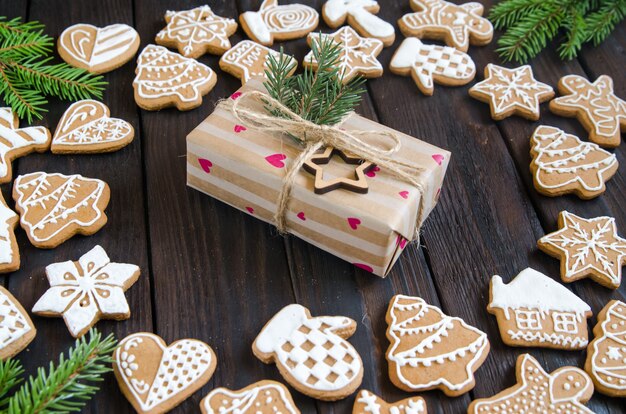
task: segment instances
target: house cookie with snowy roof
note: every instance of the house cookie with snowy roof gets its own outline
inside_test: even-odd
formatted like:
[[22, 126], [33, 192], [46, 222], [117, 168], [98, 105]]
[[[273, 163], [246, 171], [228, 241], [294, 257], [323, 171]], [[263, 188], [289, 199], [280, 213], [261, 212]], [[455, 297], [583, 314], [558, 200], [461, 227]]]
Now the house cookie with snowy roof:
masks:
[[511, 346], [553, 348], [567, 350], [582, 350], [588, 345], [587, 318], [592, 316], [591, 307], [564, 286], [545, 275], [531, 268], [527, 268], [520, 273], [509, 284], [505, 284], [500, 276], [493, 276], [490, 285], [490, 300], [487, 311], [496, 316], [503, 342]]

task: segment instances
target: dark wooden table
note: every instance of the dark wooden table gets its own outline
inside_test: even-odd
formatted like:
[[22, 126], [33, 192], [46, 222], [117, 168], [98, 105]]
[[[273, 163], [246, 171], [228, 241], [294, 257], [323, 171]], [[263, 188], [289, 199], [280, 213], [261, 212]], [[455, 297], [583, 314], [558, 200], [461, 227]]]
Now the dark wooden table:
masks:
[[[122, 151], [107, 155], [79, 156], [32, 155], [15, 162], [15, 175], [37, 171], [75, 173], [104, 180], [111, 186], [111, 202], [107, 211], [109, 223], [92, 238], [77, 237], [49, 252], [31, 247], [23, 231], [17, 231], [23, 268], [3, 278], [3, 282], [28, 310], [48, 287], [43, 268], [50, 263], [75, 259], [100, 243], [115, 261], [141, 265], [142, 277], [126, 294], [133, 314], [127, 322], [100, 322], [97, 327], [120, 338], [137, 331], [153, 331], [169, 342], [183, 337], [197, 338], [211, 344], [218, 357], [218, 367], [211, 381], [174, 412], [197, 412], [200, 399], [216, 386], [239, 388], [264, 378], [281, 379], [275, 366], [264, 365], [253, 356], [250, 345], [263, 324], [280, 308], [295, 301], [308, 307], [313, 314], [346, 315], [358, 321], [357, 333], [350, 339], [364, 359], [365, 374], [362, 386], [391, 401], [408, 396], [389, 383], [384, 355], [388, 345], [384, 316], [389, 299], [396, 293], [416, 295], [488, 333], [492, 349], [485, 363], [476, 373], [476, 388], [459, 398], [448, 398], [438, 391], [423, 393], [430, 412], [464, 413], [472, 398], [489, 396], [514, 383], [515, 357], [528, 351], [550, 371], [567, 364], [582, 367], [586, 353], [508, 347], [502, 344], [494, 317], [486, 312], [490, 276], [500, 274], [507, 280], [529, 265], [558, 279], [559, 262], [536, 250], [536, 239], [556, 229], [558, 213], [563, 209], [587, 217], [614, 216], [622, 235], [626, 235], [626, 152], [624, 144], [615, 150], [619, 161], [624, 164], [608, 184], [606, 193], [591, 202], [572, 197], [546, 198], [534, 190], [529, 169], [529, 136], [538, 124], [515, 117], [497, 123], [490, 119], [488, 106], [468, 97], [468, 86], [455, 88], [436, 86], [434, 97], [421, 96], [411, 79], [388, 74], [368, 82], [368, 92], [359, 112], [386, 125], [452, 151], [453, 155], [440, 202], [424, 227], [422, 245], [410, 245], [386, 280], [373, 276], [294, 237], [280, 237], [272, 227], [186, 186], [185, 135], [211, 112], [216, 101], [238, 89], [240, 81], [218, 70], [218, 56], [204, 56], [200, 60], [218, 71], [218, 83], [200, 108], [185, 113], [172, 109], [155, 112], [140, 111], [133, 99], [134, 62], [104, 76], [109, 84], [103, 99], [114, 115], [132, 122], [137, 132], [134, 142]], [[67, 26], [78, 23], [133, 25], [141, 35], [143, 48], [164, 25], [163, 15], [167, 9], [180, 10], [200, 5], [203, 1], [129, 0], [0, 0], [0, 15], [43, 21], [49, 34], [57, 37]], [[579, 59], [563, 62], [550, 50], [531, 62], [537, 79], [555, 86], [561, 76], [574, 73], [593, 79], [604, 73], [613, 77], [617, 95], [626, 98], [626, 24], [622, 24], [602, 46], [584, 49]], [[61, 319], [33, 318], [39, 335], [20, 356], [29, 374], [74, 343]], [[109, 374], [100, 391], [84, 412], [113, 413], [133, 412]], [[598, 311], [611, 299], [625, 299], [626, 283], [614, 292], [586, 279], [567, 286]], [[295, 402], [303, 412], [350, 413], [354, 397], [335, 403], [317, 402], [294, 391]], [[218, 15], [235, 17], [243, 11], [259, 9], [260, 0], [207, 1]], [[556, 117], [543, 105], [540, 123], [557, 126], [586, 139], [587, 135], [576, 120]], [[477, 65], [479, 81], [486, 63], [499, 63], [494, 44], [469, 49]], [[408, 0], [382, 1], [381, 17], [392, 23], [410, 10]], [[596, 394], [588, 406], [598, 413], [624, 412], [624, 402]], [[68, 103], [54, 101], [41, 124], [53, 130]], [[308, 49], [304, 39], [280, 44], [301, 60]], [[403, 37], [398, 33], [396, 43], [379, 55], [385, 69]], [[302, 1], [320, 10], [324, 0]], [[10, 184], [1, 189], [10, 206]], [[231, 40], [234, 44], [244, 37], [240, 30]]]

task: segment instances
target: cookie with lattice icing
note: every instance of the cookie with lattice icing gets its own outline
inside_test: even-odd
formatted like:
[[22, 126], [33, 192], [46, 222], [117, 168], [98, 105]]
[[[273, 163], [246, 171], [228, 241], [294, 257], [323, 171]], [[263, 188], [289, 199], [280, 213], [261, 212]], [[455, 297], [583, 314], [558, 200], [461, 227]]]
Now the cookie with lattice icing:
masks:
[[353, 393], [361, 383], [363, 376], [363, 363], [358, 353], [346, 339], [353, 335], [356, 329], [356, 322], [350, 318], [339, 316], [326, 316], [312, 317], [308, 309], [298, 304], [291, 304], [282, 309], [265, 325], [254, 341], [252, 348], [254, 355], [265, 363], [275, 363], [281, 374], [289, 384], [297, 390], [316, 399], [331, 401], [344, 398]]
[[[278, 61], [281, 55], [279, 52], [257, 43], [249, 40], [243, 40], [224, 53], [220, 58], [219, 65], [222, 70], [240, 79], [243, 85], [249, 80], [254, 78], [264, 80], [268, 79], [265, 72], [267, 70], [269, 57], [272, 56]], [[297, 69], [297, 60], [290, 56], [284, 54], [284, 56], [289, 58], [290, 69], [287, 76], [291, 76]]]
[[11, 272], [18, 270], [20, 266], [20, 258], [19, 247], [14, 232], [20, 217], [12, 210], [7, 205], [1, 192], [0, 193], [0, 274]]
[[379, 3], [375, 0], [327, 0], [322, 9], [322, 17], [328, 26], [335, 29], [346, 23], [355, 29], [361, 36], [380, 39], [385, 46], [390, 46], [395, 41], [395, 30], [392, 25], [376, 15], [380, 9]]
[[200, 407], [203, 414], [223, 414], [227, 413], [248, 414], [300, 414], [299, 410], [296, 406], [288, 389], [282, 384], [278, 382], [269, 380], [264, 380], [252, 384], [240, 390], [232, 390], [225, 388], [218, 388], [210, 392], [200, 403]]
[[421, 397], [416, 396], [392, 403], [388, 403], [381, 398], [369, 391], [365, 390], [361, 390], [357, 396], [353, 405], [352, 414], [427, 414], [427, 408], [425, 400]]
[[4, 361], [6, 359], [15, 356], [25, 348], [36, 337], [36, 329], [27, 313], [22, 306], [12, 294], [4, 287], [0, 286], [0, 360]]

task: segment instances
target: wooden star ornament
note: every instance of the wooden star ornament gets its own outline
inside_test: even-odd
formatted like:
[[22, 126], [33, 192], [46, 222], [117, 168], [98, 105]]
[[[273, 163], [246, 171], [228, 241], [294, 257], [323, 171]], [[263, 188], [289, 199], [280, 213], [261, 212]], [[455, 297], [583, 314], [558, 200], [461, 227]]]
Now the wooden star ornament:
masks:
[[[327, 147], [322, 153], [315, 154], [304, 163], [303, 168], [309, 173], [314, 175], [314, 190], [316, 194], [324, 194], [340, 188], [365, 195], [369, 189], [365, 174], [376, 166], [370, 162], [365, 161], [360, 158], [336, 149], [332, 147]], [[328, 180], [324, 178], [324, 169], [323, 165], [327, 165], [330, 161], [333, 155], [338, 155], [346, 164], [357, 165], [354, 172], [355, 178], [340, 177], [334, 178]]]

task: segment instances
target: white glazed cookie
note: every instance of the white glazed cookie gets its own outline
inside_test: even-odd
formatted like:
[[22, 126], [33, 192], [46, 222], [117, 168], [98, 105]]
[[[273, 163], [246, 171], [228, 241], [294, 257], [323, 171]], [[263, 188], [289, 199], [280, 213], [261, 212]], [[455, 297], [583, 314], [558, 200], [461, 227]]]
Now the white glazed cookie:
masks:
[[567, 350], [582, 350], [588, 345], [587, 318], [592, 316], [591, 307], [564, 286], [545, 275], [531, 268], [527, 268], [518, 274], [509, 284], [505, 284], [500, 276], [493, 276], [490, 285], [490, 300], [487, 308], [488, 312], [495, 315], [503, 342], [511, 346], [553, 348]]
[[486, 334], [459, 318], [446, 315], [438, 308], [428, 304], [421, 298], [402, 295], [396, 295], [391, 300], [386, 316], [388, 327], [386, 335], [390, 342], [386, 355], [389, 365], [389, 375], [392, 383], [400, 389], [411, 392], [441, 389], [447, 396], [458, 396], [472, 389], [475, 384], [474, 372], [481, 366], [489, 353], [490, 345]]
[[254, 41], [266, 46], [271, 46], [275, 41], [279, 41], [300, 38], [305, 36], [316, 28], [319, 22], [319, 16], [316, 10], [306, 5], [298, 4], [278, 5], [278, 0], [264, 0], [258, 12], [247, 11], [240, 15], [240, 22], [243, 29], [248, 36]]
[[538, 361], [528, 354], [522, 354], [517, 358], [516, 370], [517, 384], [491, 397], [473, 400], [468, 409], [468, 414], [514, 413], [571, 414], [593, 414], [593, 412], [583, 405], [591, 398], [594, 388], [589, 376], [579, 368], [568, 366], [562, 367], [549, 374], [542, 368]]
[[427, 409], [425, 401], [422, 397], [417, 397], [417, 396], [401, 400], [394, 403], [388, 403], [376, 395], [366, 390], [361, 390], [355, 400], [353, 407], [352, 414], [427, 414]]
[[70, 65], [84, 69], [95, 74], [109, 72], [123, 65], [133, 58], [139, 47], [140, 39], [138, 34], [132, 27], [125, 24], [115, 24], [101, 28], [88, 24], [76, 24], [65, 29], [59, 37], [57, 47], [59, 55]]
[[229, 39], [236, 31], [238, 25], [233, 19], [220, 17], [214, 14], [207, 4], [190, 10], [180, 11], [167, 11], [165, 15], [167, 26], [157, 34], [156, 39], [157, 44], [178, 49], [179, 53], [186, 57], [197, 58], [206, 53], [220, 55], [232, 47]]
[[59, 122], [52, 140], [51, 151], [57, 154], [94, 153], [109, 152], [118, 150], [129, 144], [134, 139], [134, 129], [129, 123], [121, 119], [110, 117], [110, 109], [102, 103], [94, 100], [83, 100], [74, 103], [67, 109]]
[[32, 244], [39, 248], [54, 248], [77, 234], [88, 235], [94, 234], [106, 224], [107, 220], [104, 210], [108, 204], [110, 196], [110, 190], [106, 183], [98, 179], [86, 178], [80, 175], [47, 174], [42, 171], [18, 176], [13, 185], [13, 195], [16, 210], [20, 213], [20, 223]]
[[349, 318], [338, 316], [328, 316], [312, 317], [307, 309], [297, 303], [287, 306], [277, 313], [263, 328], [255, 340], [252, 347], [255, 356], [265, 363], [276, 363], [279, 371], [286, 381], [297, 390], [316, 399], [332, 401], [344, 398], [353, 393], [361, 383], [363, 375], [363, 365], [359, 354], [345, 339], [353, 335], [356, 329], [356, 322]]
[[11, 272], [18, 270], [20, 266], [20, 258], [19, 247], [14, 232], [20, 217], [12, 210], [8, 207], [0, 190], [0, 274]]
[[62, 316], [72, 336], [77, 338], [82, 336], [101, 319], [124, 320], [130, 318], [130, 309], [123, 293], [136, 282], [140, 274], [139, 266], [129, 264], [113, 263], [101, 246], [96, 246], [84, 255], [76, 262], [69, 261], [47, 265], [46, 274], [50, 287], [33, 306], [32, 312], [37, 315], [51, 317], [58, 317]]
[[157, 110], [174, 105], [178, 110], [188, 110], [196, 108], [202, 104], [202, 97], [211, 91], [217, 80], [216, 74], [211, 68], [190, 58], [186, 58], [161, 46], [153, 45], [147, 45], [139, 55], [136, 71], [136, 76], [133, 82], [135, 101], [142, 108], [148, 110]]
[[475, 64], [469, 55], [454, 48], [445, 46], [423, 44], [418, 38], [410, 37], [405, 39], [395, 53], [390, 64], [390, 69], [392, 73], [406, 76], [410, 75], [422, 93], [429, 96], [434, 93], [434, 82], [447, 86], [465, 85], [475, 78], [476, 71]]
[[113, 353], [113, 370], [119, 386], [122, 392], [139, 414], [160, 414], [168, 412], [181, 403], [209, 381], [215, 370], [217, 361], [213, 350], [206, 343], [193, 339], [181, 339], [167, 346], [163, 339], [151, 333], [140, 332], [132, 334], [124, 338]]
[[[249, 40], [243, 40], [224, 53], [220, 59], [219, 64], [222, 70], [240, 79], [243, 85], [250, 79], [255, 78], [265, 80], [266, 76], [265, 71], [267, 67], [268, 56], [272, 55], [278, 60], [281, 53]], [[297, 68], [297, 61], [294, 57], [289, 56], [292, 67], [289, 73], [289, 77], [294, 73]]]
[[4, 361], [8, 358], [16, 355], [24, 349], [33, 340], [36, 335], [36, 330], [30, 318], [25, 310], [13, 295], [7, 290], [0, 285], [0, 360]]
[[264, 380], [252, 384], [242, 389], [234, 391], [226, 388], [218, 388], [210, 392], [201, 402], [200, 407], [203, 414], [225, 414], [229, 413], [236, 414], [301, 414], [296, 406], [288, 389], [280, 383], [269, 380]]
[[[319, 44], [330, 39], [336, 44], [340, 46], [341, 52], [340, 52], [338, 65], [340, 69], [340, 74], [344, 83], [348, 82], [359, 75], [366, 78], [373, 78], [382, 76], [383, 72], [383, 67], [376, 57], [379, 55], [383, 48], [383, 44], [380, 40], [372, 38], [365, 38], [358, 35], [355, 30], [348, 26], [344, 26], [336, 32], [331, 34], [325, 34], [313, 33], [308, 36], [307, 40], [310, 46], [314, 42]], [[303, 66], [317, 68], [318, 63], [311, 50], [305, 57], [303, 62]]]
[[12, 161], [17, 158], [33, 152], [44, 152], [49, 148], [50, 144], [51, 135], [48, 129], [44, 127], [36, 127], [18, 128], [19, 124], [19, 119], [10, 107], [0, 108], [0, 184], [10, 182], [12, 178]]
[[329, 0], [323, 5], [322, 14], [324, 20], [328, 26], [334, 29], [340, 27], [346, 22], [364, 37], [376, 38], [382, 41], [385, 46], [390, 46], [395, 41], [395, 30], [393, 26], [375, 15], [380, 9], [378, 2], [374, 0]]
[[616, 172], [618, 168], [618, 162], [615, 155], [604, 150], [596, 144], [582, 141], [575, 136], [564, 132], [558, 128], [542, 125], [537, 128], [532, 135], [530, 144], [532, 160], [530, 166], [535, 188], [541, 193], [548, 196], [559, 196], [564, 194], [573, 193], [583, 199], [590, 199], [598, 196], [604, 192], [606, 188], [605, 184]]
[[442, 39], [446, 44], [464, 52], [468, 50], [470, 44], [475, 45], [485, 45], [491, 42], [493, 35], [493, 27], [489, 20], [482, 16], [484, 8], [479, 2], [471, 2], [458, 5], [442, 0], [411, 0], [411, 7], [415, 12], [403, 16], [398, 22], [401, 31], [407, 38], [412, 36], [424, 39]]

